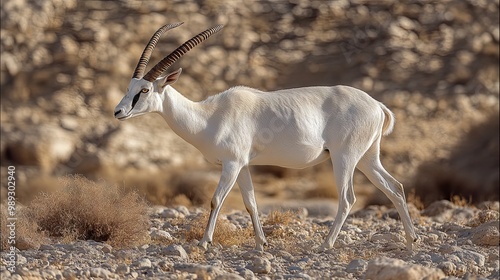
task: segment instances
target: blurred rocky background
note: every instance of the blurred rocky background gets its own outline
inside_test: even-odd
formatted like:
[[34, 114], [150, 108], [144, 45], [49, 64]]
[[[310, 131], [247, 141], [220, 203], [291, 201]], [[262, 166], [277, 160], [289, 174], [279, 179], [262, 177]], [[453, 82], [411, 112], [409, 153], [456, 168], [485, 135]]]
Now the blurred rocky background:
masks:
[[[473, 202], [498, 199], [499, 175], [498, 123], [499, 91], [499, 0], [445, 0], [439, 1], [351, 0], [329, 1], [316, 0], [234, 1], [211, 0], [188, 1], [9, 0], [1, 2], [1, 143], [2, 193], [5, 192], [7, 166], [16, 166], [18, 200], [24, 203], [40, 191], [49, 192], [60, 187], [59, 176], [78, 173], [95, 180], [105, 180], [132, 189], [137, 189], [153, 204], [203, 205], [208, 201], [218, 180], [219, 168], [206, 163], [199, 152], [175, 135], [158, 115], [146, 115], [122, 123], [113, 118], [113, 109], [123, 96], [141, 52], [154, 31], [163, 24], [181, 21], [186, 23], [163, 36], [153, 54], [153, 64], [192, 36], [218, 23], [226, 24], [224, 29], [182, 58], [171, 68], [183, 67], [183, 74], [174, 87], [192, 100], [200, 100], [230, 87], [241, 84], [265, 90], [314, 85], [349, 85], [360, 88], [387, 105], [397, 116], [396, 130], [382, 141], [382, 160], [387, 169], [405, 185], [412, 198], [427, 204], [437, 199], [449, 199], [457, 195]], [[259, 202], [331, 199], [336, 197], [330, 162], [298, 171], [264, 167], [254, 168], [253, 173]], [[371, 203], [389, 202], [360, 174], [355, 175], [358, 208]], [[229, 196], [228, 207], [243, 207], [236, 190]]]

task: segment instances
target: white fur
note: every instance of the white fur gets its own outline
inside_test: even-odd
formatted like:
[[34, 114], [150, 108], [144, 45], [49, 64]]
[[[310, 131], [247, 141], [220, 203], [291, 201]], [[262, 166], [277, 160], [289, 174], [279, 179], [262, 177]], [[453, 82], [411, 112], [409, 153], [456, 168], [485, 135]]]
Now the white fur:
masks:
[[[249, 169], [249, 165], [274, 165], [292, 168], [304, 168], [331, 159], [339, 196], [339, 209], [334, 223], [322, 247], [327, 248], [332, 247], [349, 212], [355, 201], [353, 186], [353, 173], [356, 167], [365, 174], [373, 184], [387, 195], [395, 205], [401, 217], [406, 234], [407, 246], [411, 251], [412, 244], [417, 238], [408, 211], [402, 185], [385, 170], [379, 159], [379, 148], [382, 135], [390, 133], [394, 125], [394, 115], [382, 104], [360, 90], [345, 86], [296, 88], [271, 92], [265, 92], [246, 87], [234, 87], [200, 102], [192, 102], [171, 87], [180, 74], [179, 70], [152, 83], [137, 79], [132, 80], [127, 94], [116, 108], [116, 118], [124, 119], [150, 112], [159, 113], [175, 133], [197, 148], [210, 163], [222, 164], [222, 175], [212, 200], [209, 222], [200, 245], [205, 248], [212, 240], [217, 216], [226, 197], [235, 183], [239, 184], [246, 208], [251, 216], [256, 237], [256, 249], [262, 250], [266, 240], [260, 223]], [[131, 110], [132, 99], [144, 87], [150, 91], [141, 95], [135, 107]], [[172, 81], [164, 84], [167, 79]]]

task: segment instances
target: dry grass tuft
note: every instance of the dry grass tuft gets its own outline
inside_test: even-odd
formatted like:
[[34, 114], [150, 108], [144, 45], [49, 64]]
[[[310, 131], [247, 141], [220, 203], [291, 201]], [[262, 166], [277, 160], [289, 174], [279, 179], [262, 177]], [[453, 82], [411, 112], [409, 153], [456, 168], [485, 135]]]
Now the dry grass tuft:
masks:
[[295, 212], [287, 210], [289, 211], [272, 211], [263, 222], [263, 230], [267, 237], [271, 238], [270, 243], [271, 241], [272, 245], [287, 251], [292, 252], [296, 252], [298, 249], [297, 244], [302, 241], [297, 239], [296, 232], [291, 224], [297, 219], [297, 215]]
[[27, 225], [24, 230], [18, 231], [18, 238], [26, 238], [30, 236], [42, 235], [48, 237], [57, 239], [62, 242], [69, 242], [80, 239], [85, 240], [105, 241], [117, 247], [137, 245], [147, 241], [149, 218], [147, 214], [147, 204], [134, 192], [125, 193], [116, 186], [105, 186], [89, 180], [81, 176], [69, 176], [61, 179], [64, 188], [53, 193], [40, 195], [20, 212], [20, 219]]
[[328, 230], [327, 228], [313, 223], [310, 230], [305, 230], [303, 222], [298, 213], [295, 211], [286, 210], [288, 211], [274, 211], [268, 214], [268, 215], [263, 222], [263, 229], [269, 243], [269, 246], [275, 249], [286, 251], [294, 255], [299, 254], [306, 254], [310, 253], [311, 249], [317, 246], [317, 241], [324, 238]]
[[472, 199], [470, 196], [469, 199], [467, 199], [465, 197], [458, 195], [453, 195], [450, 199], [451, 202], [455, 205], [459, 207], [468, 207], [472, 206]]
[[376, 250], [358, 250], [360, 249], [352, 246], [343, 246], [345, 247], [341, 247], [334, 249], [338, 252], [334, 253], [336, 258], [339, 262], [347, 264], [356, 259], [362, 259], [366, 261], [369, 261], [374, 258], [378, 256], [379, 256], [380, 252]]
[[408, 194], [407, 202], [413, 204], [416, 208], [417, 210], [421, 211], [425, 209], [425, 205], [422, 200], [421, 197], [417, 196], [416, 193], [415, 189], [412, 189]]
[[297, 214], [294, 212], [289, 210], [285, 211], [282, 211], [277, 210], [270, 212], [263, 224], [264, 226], [281, 225], [285, 226], [289, 225], [292, 221], [296, 219]]
[[[250, 244], [252, 241], [252, 236], [253, 232], [251, 227], [239, 228], [225, 219], [218, 218], [217, 220], [213, 238], [213, 242], [218, 243], [226, 247], [236, 245], [238, 246], [246, 244]], [[184, 233], [184, 237], [186, 238], [186, 241], [201, 240], [203, 236], [206, 226], [208, 222], [209, 214], [208, 212], [204, 212], [195, 218], [188, 221], [187, 229]]]

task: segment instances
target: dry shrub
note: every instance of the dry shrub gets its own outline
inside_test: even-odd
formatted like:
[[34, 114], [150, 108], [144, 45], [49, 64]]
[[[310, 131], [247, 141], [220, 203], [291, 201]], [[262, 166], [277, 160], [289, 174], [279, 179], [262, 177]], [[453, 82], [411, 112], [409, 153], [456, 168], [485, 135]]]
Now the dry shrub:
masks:
[[[217, 220], [213, 238], [213, 242], [221, 243], [220, 244], [225, 247], [235, 245], [239, 246], [250, 243], [253, 232], [251, 227], [242, 228], [238, 228], [225, 219], [218, 218]], [[203, 212], [195, 218], [188, 221], [187, 225], [187, 229], [184, 233], [184, 237], [186, 238], [186, 241], [201, 240], [204, 234], [207, 223], [208, 225], [209, 212]], [[182, 222], [183, 223], [187, 222], [184, 219]]]
[[125, 193], [117, 187], [104, 185], [91, 181], [81, 176], [69, 176], [61, 179], [64, 188], [53, 193], [37, 196], [23, 211], [23, 217], [37, 225], [37, 231], [42, 232], [49, 237], [58, 239], [63, 242], [70, 242], [78, 239], [85, 240], [105, 241], [115, 246], [134, 246], [146, 241], [148, 236], [148, 228], [149, 218], [147, 214], [147, 204], [134, 192]]
[[415, 189], [412, 189], [408, 194], [408, 198], [407, 200], [408, 204], [413, 204], [416, 208], [416, 209], [420, 211], [424, 210], [425, 206], [421, 198], [415, 194]]
[[[38, 248], [41, 244], [48, 243], [49, 239], [45, 233], [38, 230], [38, 226], [35, 221], [26, 217], [25, 212], [21, 204], [17, 203], [17, 211], [15, 216], [17, 219], [15, 223], [15, 234], [16, 242], [15, 247], [22, 250], [32, 248]], [[1, 246], [2, 250], [6, 250], [14, 244], [8, 244], [8, 239], [10, 232], [10, 228], [8, 228], [9, 221], [7, 220], [8, 216], [7, 206], [2, 204], [1, 209], [1, 221], [0, 230], [2, 238], [1, 239]]]
[[459, 207], [470, 207], [472, 203], [472, 199], [470, 196], [468, 199], [462, 196], [458, 195], [453, 195], [449, 200], [455, 205]]
[[336, 248], [335, 249], [335, 259], [342, 263], [343, 263], [347, 264], [356, 259], [361, 259], [367, 261], [369, 261], [379, 255], [381, 253], [377, 250], [363, 249], [360, 250], [360, 246], [344, 246]]
[[296, 219], [297, 213], [294, 213], [296, 212], [290, 210], [284, 211], [275, 210], [275, 211], [270, 212], [263, 224], [264, 226], [281, 225], [285, 226], [289, 225], [292, 221]]
[[310, 233], [304, 235], [304, 226], [299, 217], [299, 213], [296, 211], [286, 210], [288, 211], [273, 211], [268, 214], [263, 223], [263, 229], [265, 234], [268, 238], [269, 246], [279, 250], [283, 250], [295, 255], [296, 254], [306, 254], [310, 253], [311, 248], [316, 246], [315, 243], [319, 238], [323, 238], [324, 232], [324, 228], [318, 225], [313, 223], [310, 230], [305, 230]]
[[286, 210], [288, 211], [272, 211], [263, 222], [263, 230], [267, 237], [281, 239], [279, 240], [274, 240], [277, 246], [281, 247], [287, 251], [292, 249], [297, 245], [298, 239], [297, 241], [293, 230], [290, 226], [290, 223], [296, 219], [296, 214], [292, 211]]

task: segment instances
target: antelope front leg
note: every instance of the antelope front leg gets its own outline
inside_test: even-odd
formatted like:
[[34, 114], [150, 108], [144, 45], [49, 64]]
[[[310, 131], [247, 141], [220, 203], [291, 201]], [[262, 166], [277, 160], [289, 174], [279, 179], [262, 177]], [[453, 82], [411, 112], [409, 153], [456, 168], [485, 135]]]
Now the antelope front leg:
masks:
[[212, 243], [213, 235], [218, 214], [227, 195], [234, 185], [241, 169], [242, 165], [236, 162], [226, 162], [228, 163], [223, 163], [222, 172], [220, 180], [212, 199], [211, 204], [211, 210], [208, 222], [204, 235], [202, 239], [198, 244], [205, 249], [209, 246], [207, 245]]
[[255, 234], [256, 250], [263, 251], [264, 245], [268, 245], [259, 219], [253, 184], [251, 179], [251, 175], [248, 166], [244, 166], [241, 170], [237, 180], [243, 199], [246, 208], [251, 218]]

